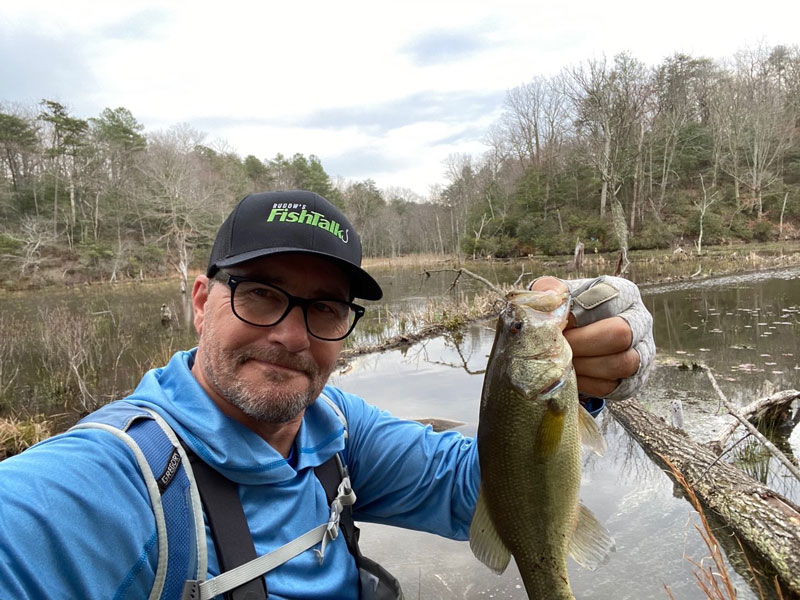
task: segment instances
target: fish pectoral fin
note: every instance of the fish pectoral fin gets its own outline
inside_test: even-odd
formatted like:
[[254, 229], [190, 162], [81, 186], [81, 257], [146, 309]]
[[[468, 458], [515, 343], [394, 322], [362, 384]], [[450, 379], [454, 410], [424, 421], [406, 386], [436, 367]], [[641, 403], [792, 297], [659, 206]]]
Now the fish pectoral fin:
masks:
[[564, 423], [564, 412], [559, 410], [551, 401], [546, 409], [540, 422], [534, 443], [534, 449], [536, 457], [540, 459], [544, 459], [553, 455], [556, 451], [560, 443], [563, 431]]
[[579, 405], [578, 414], [578, 426], [579, 436], [582, 444], [599, 456], [604, 456], [606, 449], [606, 443], [602, 434], [595, 420], [587, 410], [581, 405]]
[[608, 559], [611, 552], [615, 551], [615, 543], [613, 538], [605, 527], [597, 519], [589, 509], [580, 503], [576, 526], [570, 542], [569, 554], [581, 566], [590, 570], [594, 570]]
[[510, 561], [511, 554], [500, 538], [490, 517], [483, 493], [481, 488], [479, 494], [469, 532], [469, 539], [470, 547], [474, 555], [483, 563], [496, 573], [500, 574], [504, 572]]

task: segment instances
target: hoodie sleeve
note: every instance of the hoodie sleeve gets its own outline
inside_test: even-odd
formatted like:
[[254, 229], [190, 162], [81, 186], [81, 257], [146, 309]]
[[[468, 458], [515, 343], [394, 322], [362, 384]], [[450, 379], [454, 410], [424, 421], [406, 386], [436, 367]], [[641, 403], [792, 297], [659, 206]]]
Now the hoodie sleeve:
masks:
[[146, 488], [132, 454], [109, 433], [97, 430], [84, 430], [54, 437], [0, 463], [0, 598], [147, 598], [152, 587], [157, 559], [157, 539], [155, 521]]
[[357, 499], [354, 509], [354, 517], [359, 520], [375, 522], [435, 533], [449, 538], [463, 540], [467, 539], [480, 478], [476, 441], [454, 432], [435, 433], [430, 426], [424, 426], [416, 422], [396, 418], [359, 398], [334, 389], [335, 398], [347, 417], [349, 433], [345, 456]]

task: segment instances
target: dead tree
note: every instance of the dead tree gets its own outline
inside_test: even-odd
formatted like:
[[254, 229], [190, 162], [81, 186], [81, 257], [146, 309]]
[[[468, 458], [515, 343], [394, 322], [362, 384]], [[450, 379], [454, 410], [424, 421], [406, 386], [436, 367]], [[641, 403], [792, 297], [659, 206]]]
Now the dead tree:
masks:
[[584, 256], [584, 244], [577, 238], [573, 258], [573, 266], [576, 272], [580, 272], [582, 268]]
[[776, 492], [750, 477], [739, 469], [721, 459], [709, 449], [691, 440], [686, 433], [673, 427], [646, 410], [634, 399], [608, 403], [611, 413], [652, 459], [669, 473], [663, 459], [668, 459], [685, 478], [703, 504], [725, 522], [740, 539], [773, 566], [781, 582], [794, 594], [800, 594], [800, 507]]
[[[753, 423], [772, 422], [779, 420], [777, 416], [788, 411], [793, 401], [800, 397], [800, 390], [784, 390], [757, 400], [739, 410], [739, 414]], [[741, 423], [735, 418], [716, 438], [707, 444], [718, 454], [722, 452], [727, 441]]]

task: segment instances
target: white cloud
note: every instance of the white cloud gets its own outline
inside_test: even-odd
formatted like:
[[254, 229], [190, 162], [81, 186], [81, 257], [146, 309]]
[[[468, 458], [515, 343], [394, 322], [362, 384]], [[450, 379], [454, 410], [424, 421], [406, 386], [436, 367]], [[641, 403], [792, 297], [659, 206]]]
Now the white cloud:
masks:
[[279, 153], [317, 154], [329, 172], [352, 178], [372, 178], [381, 186], [405, 186], [422, 193], [444, 178], [442, 162], [450, 153], [481, 153], [482, 146], [475, 132], [490, 125], [501, 105], [504, 91], [539, 75], [550, 75], [584, 59], [628, 51], [651, 66], [676, 51], [721, 58], [749, 44], [797, 44], [800, 3], [770, 0], [758, 3], [677, 0], [658, 6], [632, 0], [516, 3], [508, 0], [481, 1], [380, 3], [372, 1], [310, 2], [124, 2], [32, 0], [0, 6], [0, 41], [4, 57], [0, 72], [4, 85], [1, 102], [59, 99], [87, 118], [107, 107], [126, 106], [150, 131], [185, 121], [208, 134], [208, 139], [225, 138], [237, 152], [267, 158]]

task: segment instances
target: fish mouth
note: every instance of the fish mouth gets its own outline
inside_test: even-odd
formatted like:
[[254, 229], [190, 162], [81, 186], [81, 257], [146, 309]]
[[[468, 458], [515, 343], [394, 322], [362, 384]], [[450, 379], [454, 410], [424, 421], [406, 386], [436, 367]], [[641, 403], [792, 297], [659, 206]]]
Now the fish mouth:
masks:
[[520, 290], [513, 290], [506, 295], [507, 302], [528, 307], [539, 312], [548, 313], [552, 313], [561, 308], [565, 305], [569, 307], [570, 296], [569, 292], [542, 291]]
[[[566, 292], [514, 290], [507, 295], [504, 311], [508, 318], [523, 322], [527, 320], [532, 323], [538, 323], [555, 320], [561, 322], [561, 329], [565, 328], [571, 307], [571, 295]], [[524, 309], [524, 319], [518, 317], [517, 309]], [[522, 326], [514, 326], [519, 331]]]
[[556, 395], [559, 391], [567, 382], [570, 378], [574, 370], [574, 366], [570, 363], [560, 377], [559, 377], [539, 391], [539, 396], [544, 399], [548, 399]]
[[[508, 303], [501, 313], [501, 322], [506, 334], [515, 337], [521, 336], [530, 328], [536, 329], [543, 328], [557, 330], [563, 332], [568, 323], [569, 314], [569, 303], [562, 304], [553, 312], [542, 312], [524, 305], [513, 303]], [[559, 352], [559, 348], [543, 348], [541, 353], [536, 355], [541, 358], [552, 355], [553, 351]]]

